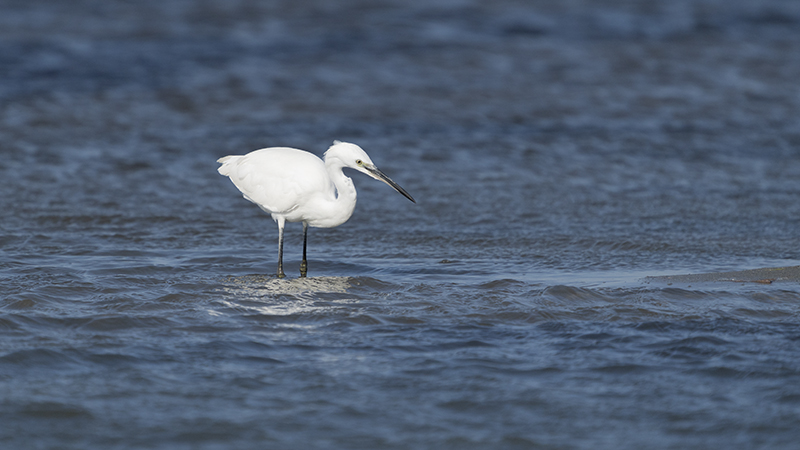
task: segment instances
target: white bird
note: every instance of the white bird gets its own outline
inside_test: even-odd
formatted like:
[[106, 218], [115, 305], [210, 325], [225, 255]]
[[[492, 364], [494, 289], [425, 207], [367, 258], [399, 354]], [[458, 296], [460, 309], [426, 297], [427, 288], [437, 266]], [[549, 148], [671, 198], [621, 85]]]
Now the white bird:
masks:
[[303, 254], [300, 269], [302, 278], [307, 274], [306, 246], [308, 226], [326, 228], [341, 225], [350, 218], [355, 208], [357, 195], [352, 180], [343, 174], [343, 168], [351, 168], [384, 182], [416, 204], [414, 199], [401, 187], [378, 169], [364, 150], [354, 144], [336, 141], [324, 154], [324, 161], [311, 153], [298, 149], [283, 147], [274, 147], [257, 150], [242, 156], [238, 155], [225, 156], [216, 161], [221, 164], [217, 171], [222, 175], [227, 176], [242, 193], [244, 198], [254, 203], [271, 216], [278, 226], [278, 265], [277, 274], [279, 278], [285, 277], [283, 269], [283, 234], [285, 222], [303, 222]]

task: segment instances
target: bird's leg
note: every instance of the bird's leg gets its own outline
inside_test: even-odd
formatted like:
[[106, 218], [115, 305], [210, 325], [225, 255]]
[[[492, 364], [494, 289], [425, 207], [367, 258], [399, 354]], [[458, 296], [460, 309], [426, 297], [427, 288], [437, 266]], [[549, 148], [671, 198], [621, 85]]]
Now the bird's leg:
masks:
[[285, 278], [285, 274], [283, 270], [283, 266], [282, 262], [283, 256], [283, 247], [284, 225], [284, 220], [279, 218], [278, 221], [279, 232], [278, 255], [278, 265], [277, 274], [278, 278]]
[[307, 258], [306, 254], [307, 246], [307, 234], [308, 226], [307, 222], [303, 222], [303, 235], [304, 233], [303, 242], [303, 250], [302, 259], [300, 267], [300, 277], [306, 277], [307, 273]]

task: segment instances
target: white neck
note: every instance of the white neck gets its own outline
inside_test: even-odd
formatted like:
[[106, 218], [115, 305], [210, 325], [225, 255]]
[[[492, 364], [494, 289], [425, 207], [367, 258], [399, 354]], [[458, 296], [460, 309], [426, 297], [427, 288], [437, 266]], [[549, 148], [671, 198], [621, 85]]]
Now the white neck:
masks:
[[335, 187], [337, 192], [336, 199], [332, 202], [329, 219], [325, 221], [330, 223], [324, 226], [332, 227], [340, 225], [350, 218], [355, 208], [357, 197], [357, 193], [351, 178], [345, 176], [342, 170], [344, 166], [339, 158], [334, 157], [332, 158], [325, 158], [325, 163], [328, 174]]

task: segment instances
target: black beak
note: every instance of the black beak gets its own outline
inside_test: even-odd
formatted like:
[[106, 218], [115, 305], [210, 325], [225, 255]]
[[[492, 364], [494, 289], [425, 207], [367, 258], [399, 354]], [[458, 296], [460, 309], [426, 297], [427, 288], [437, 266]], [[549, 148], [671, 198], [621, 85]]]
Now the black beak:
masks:
[[368, 175], [387, 184], [408, 199], [414, 203], [416, 202], [404, 189], [392, 180], [386, 175], [382, 172], [376, 167], [372, 165], [364, 165], [365, 171], [366, 169]]

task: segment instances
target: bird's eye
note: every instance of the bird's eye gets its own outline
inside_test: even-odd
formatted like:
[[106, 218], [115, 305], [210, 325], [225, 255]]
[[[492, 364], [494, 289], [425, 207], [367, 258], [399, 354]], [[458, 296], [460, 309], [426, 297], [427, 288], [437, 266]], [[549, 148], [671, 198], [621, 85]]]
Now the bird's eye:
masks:
[[355, 161], [357, 165], [362, 165], [363, 163], [363, 161], [359, 159], [358, 159]]

